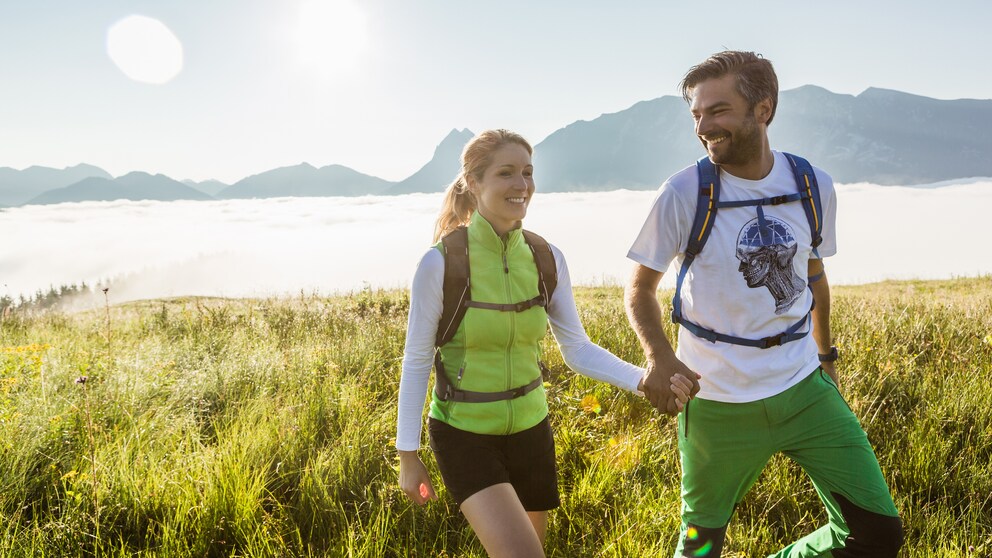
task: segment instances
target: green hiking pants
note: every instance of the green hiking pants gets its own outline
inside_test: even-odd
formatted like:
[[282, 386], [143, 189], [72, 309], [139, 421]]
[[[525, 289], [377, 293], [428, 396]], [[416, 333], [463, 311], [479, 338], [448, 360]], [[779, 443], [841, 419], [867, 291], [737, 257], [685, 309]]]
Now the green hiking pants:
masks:
[[694, 398], [679, 416], [679, 445], [682, 467], [682, 530], [675, 556], [716, 557], [721, 553], [726, 527], [734, 510], [774, 454], [781, 452], [800, 465], [810, 478], [827, 511], [828, 524], [772, 555], [783, 558], [827, 556], [840, 557], [869, 556], [876, 557], [895, 556], [902, 542], [902, 532], [896, 509], [867, 436], [828, 375], [818, 368], [801, 382], [782, 393], [762, 400], [745, 403], [725, 403]]

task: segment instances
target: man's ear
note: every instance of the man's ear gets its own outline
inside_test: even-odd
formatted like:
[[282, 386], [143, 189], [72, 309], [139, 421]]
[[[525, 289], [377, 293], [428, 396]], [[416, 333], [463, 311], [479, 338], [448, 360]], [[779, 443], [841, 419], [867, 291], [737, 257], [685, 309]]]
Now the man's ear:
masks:
[[753, 111], [755, 118], [759, 123], [767, 125], [772, 113], [772, 101], [770, 97], [761, 101], [756, 104]]

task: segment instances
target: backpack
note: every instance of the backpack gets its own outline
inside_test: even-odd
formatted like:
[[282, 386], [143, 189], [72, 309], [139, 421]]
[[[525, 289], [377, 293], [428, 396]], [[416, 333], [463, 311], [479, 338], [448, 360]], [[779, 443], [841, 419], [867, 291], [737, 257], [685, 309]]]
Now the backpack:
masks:
[[[718, 168], [705, 155], [696, 162], [699, 178], [696, 210], [682, 266], [677, 277], [676, 288], [672, 304], [672, 322], [680, 325], [695, 335], [713, 343], [717, 341], [765, 349], [800, 339], [808, 335], [813, 328], [809, 327], [803, 332], [798, 331], [810, 320], [813, 304], [805, 316], [780, 334], [754, 340], [715, 332], [688, 320], [682, 313], [681, 291], [684, 278], [693, 261], [703, 249], [710, 233], [719, 208], [730, 207], [756, 206], [759, 219], [763, 219], [762, 205], [777, 205], [799, 201], [803, 205], [811, 233], [813, 253], [818, 257], [816, 249], [822, 241], [822, 209], [818, 185], [811, 165], [803, 158], [783, 152], [791, 164], [797, 188], [797, 193], [752, 200], [725, 202], [719, 201], [720, 183]], [[819, 274], [808, 279], [807, 287], [823, 275]]]
[[[436, 337], [434, 362], [437, 373], [435, 391], [442, 401], [490, 402], [516, 398], [530, 392], [543, 382], [542, 376], [524, 386], [501, 392], [475, 392], [456, 389], [445, 374], [440, 355], [440, 347], [448, 343], [454, 336], [469, 307], [506, 312], [521, 312], [536, 306], [547, 307], [556, 288], [558, 279], [556, 264], [549, 244], [544, 238], [527, 230], [522, 230], [524, 239], [533, 254], [538, 274], [538, 295], [532, 299], [512, 304], [500, 304], [475, 301], [471, 299], [471, 287], [468, 245], [468, 232], [466, 226], [460, 226], [442, 238], [445, 266], [443, 285], [443, 307]], [[539, 363], [543, 372], [544, 366]]]

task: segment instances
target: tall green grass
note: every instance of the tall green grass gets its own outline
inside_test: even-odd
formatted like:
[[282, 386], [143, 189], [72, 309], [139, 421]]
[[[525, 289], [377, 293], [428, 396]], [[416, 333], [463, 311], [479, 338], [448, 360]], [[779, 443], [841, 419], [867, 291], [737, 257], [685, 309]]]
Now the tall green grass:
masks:
[[[129, 303], [86, 313], [18, 312], [0, 322], [0, 556], [203, 556], [480, 557], [486, 555], [435, 476], [442, 499], [421, 508], [408, 503], [396, 487], [395, 409], [408, 305], [407, 291], [362, 292], [347, 296], [261, 300], [179, 299]], [[835, 288], [833, 330], [845, 359], [838, 365], [844, 394], [873, 441], [908, 530], [904, 556], [992, 556], [992, 281], [985, 278], [937, 282], [907, 282]], [[563, 506], [552, 514], [547, 545], [549, 557], [671, 556], [679, 522], [679, 467], [672, 419], [657, 415], [642, 399], [567, 371], [549, 336], [545, 352], [553, 374], [549, 396], [556, 436]], [[729, 530], [725, 556], [764, 556], [826, 520], [810, 484], [789, 460], [775, 458], [739, 508]], [[579, 311], [592, 338], [627, 360], [642, 362], [639, 346], [624, 317], [620, 287], [578, 289]]]

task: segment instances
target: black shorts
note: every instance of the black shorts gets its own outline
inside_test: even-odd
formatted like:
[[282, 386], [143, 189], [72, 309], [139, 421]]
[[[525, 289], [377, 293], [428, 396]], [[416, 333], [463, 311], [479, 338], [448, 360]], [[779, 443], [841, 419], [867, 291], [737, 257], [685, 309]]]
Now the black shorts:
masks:
[[431, 446], [447, 489], [459, 505], [475, 493], [496, 484], [511, 483], [526, 511], [547, 511], [561, 506], [558, 491], [554, 441], [549, 420], [545, 419], [532, 428], [510, 435], [491, 435], [477, 434], [461, 430], [433, 418], [429, 419], [428, 428]]

